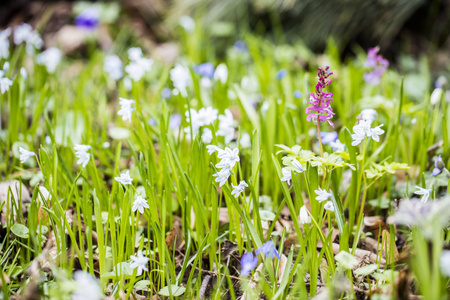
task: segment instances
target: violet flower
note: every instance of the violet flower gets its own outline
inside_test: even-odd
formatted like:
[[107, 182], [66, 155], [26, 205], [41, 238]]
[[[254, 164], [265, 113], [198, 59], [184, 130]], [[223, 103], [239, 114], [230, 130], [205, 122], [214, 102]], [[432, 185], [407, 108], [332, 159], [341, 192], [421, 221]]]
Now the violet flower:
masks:
[[309, 93], [309, 102], [310, 106], [306, 108], [305, 113], [308, 114], [307, 119], [308, 123], [312, 120], [316, 125], [318, 119], [320, 123], [321, 122], [328, 122], [334, 129], [334, 125], [331, 119], [335, 113], [333, 111], [330, 105], [330, 102], [333, 101], [332, 95], [334, 94], [323, 91], [327, 86], [331, 84], [332, 80], [327, 79], [334, 73], [328, 71], [330, 66], [326, 66], [322, 68], [318, 68], [318, 78], [319, 80], [315, 88], [316, 89], [315, 93]]
[[435, 161], [435, 167], [432, 172], [430, 176], [436, 176], [440, 174], [445, 167], [445, 165], [441, 157], [441, 155], [439, 155], [437, 159]]
[[299, 99], [302, 97], [302, 92], [299, 90], [295, 90], [293, 94], [294, 96], [294, 98]]
[[338, 138], [338, 133], [334, 131], [330, 132], [321, 132], [321, 140], [323, 145], [329, 144], [336, 141]]
[[258, 257], [253, 255], [254, 254], [250, 252], [243, 255], [241, 259], [241, 275], [243, 276], [247, 276], [256, 266], [258, 262]]
[[248, 47], [246, 43], [244, 41], [240, 40], [239, 40], [237, 41], [236, 41], [234, 45], [234, 49], [239, 52], [246, 52], [248, 51]]
[[379, 47], [375, 47], [368, 50], [368, 56], [364, 64], [364, 67], [373, 69], [372, 71], [364, 74], [363, 77], [366, 82], [372, 85], [378, 85], [381, 81], [381, 77], [387, 69], [390, 63], [380, 55], [378, 55]]
[[258, 256], [259, 253], [263, 253], [267, 258], [272, 258], [275, 256], [279, 259], [281, 259], [279, 254], [277, 250], [276, 251], [275, 246], [272, 240], [270, 240], [265, 243], [265, 244], [258, 248], [255, 252]]
[[208, 62], [198, 65], [195, 69], [195, 71], [200, 75], [208, 78], [212, 78], [214, 75], [215, 68], [213, 64]]
[[75, 18], [75, 25], [78, 27], [88, 30], [93, 30], [97, 28], [99, 23], [99, 12], [98, 8], [94, 6], [91, 6], [87, 8], [82, 12]]
[[277, 80], [281, 80], [283, 78], [287, 75], [287, 71], [286, 69], [283, 69], [279, 70], [276, 74], [276, 78]]

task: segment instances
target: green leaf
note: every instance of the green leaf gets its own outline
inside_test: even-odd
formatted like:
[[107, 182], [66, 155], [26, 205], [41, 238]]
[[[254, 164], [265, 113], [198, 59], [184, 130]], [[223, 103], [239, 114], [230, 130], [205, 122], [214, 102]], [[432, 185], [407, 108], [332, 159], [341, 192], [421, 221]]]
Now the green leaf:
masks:
[[14, 224], [13, 226], [12, 224], [11, 230], [16, 236], [22, 238], [27, 239], [29, 236], [29, 229], [25, 226], [21, 224]]
[[261, 219], [261, 220], [266, 221], [273, 221], [275, 219], [276, 215], [272, 212], [265, 210], [260, 209], [259, 212]]
[[335, 260], [345, 269], [352, 269], [357, 266], [359, 262], [354, 256], [349, 253], [345, 251], [341, 251], [335, 256]]
[[170, 289], [169, 291], [169, 286], [163, 287], [158, 293], [159, 295], [169, 297], [169, 296], [173, 296], [177, 297], [182, 295], [185, 292], [186, 288], [181, 286], [174, 285], [170, 285]]
[[361, 275], [367, 276], [368, 275], [372, 273], [378, 269], [378, 266], [375, 264], [372, 264], [359, 268], [354, 271], [354, 274], [358, 276]]
[[137, 282], [136, 282], [134, 286], [135, 289], [143, 289], [151, 284], [151, 281], [149, 280], [141, 280]]

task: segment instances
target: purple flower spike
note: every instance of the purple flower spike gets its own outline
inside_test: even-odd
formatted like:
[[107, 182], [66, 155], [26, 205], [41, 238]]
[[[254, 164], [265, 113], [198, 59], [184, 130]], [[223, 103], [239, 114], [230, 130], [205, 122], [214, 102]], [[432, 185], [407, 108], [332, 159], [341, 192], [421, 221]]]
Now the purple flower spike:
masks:
[[195, 71], [200, 75], [208, 78], [212, 78], [214, 75], [215, 68], [213, 64], [208, 62], [198, 65], [195, 69]]
[[441, 155], [439, 155], [437, 159], [435, 161], [435, 167], [432, 172], [430, 176], [436, 176], [440, 174], [445, 167], [444, 163], [441, 157]]
[[364, 64], [364, 67], [370, 68], [374, 69], [370, 72], [366, 73], [363, 77], [366, 82], [372, 85], [378, 85], [381, 81], [381, 77], [387, 69], [390, 63], [380, 55], [378, 55], [379, 47], [375, 47], [368, 50], [368, 56]]
[[241, 274], [242, 276], [246, 276], [256, 267], [258, 262], [258, 258], [257, 256], [253, 256], [253, 253], [250, 252], [243, 255], [241, 259]]
[[82, 12], [75, 18], [75, 22], [76, 26], [87, 30], [93, 30], [97, 28], [99, 23], [99, 12], [97, 7], [93, 6], [87, 8]]
[[328, 122], [334, 129], [334, 125], [331, 119], [333, 117], [334, 113], [329, 103], [335, 99], [332, 98], [333, 94], [323, 91], [327, 86], [331, 84], [332, 80], [327, 79], [334, 73], [329, 72], [329, 65], [322, 68], [318, 68], [318, 78], [319, 80], [315, 88], [316, 89], [315, 93], [309, 93], [309, 102], [310, 106], [306, 108], [305, 113], [308, 114], [307, 119], [308, 123], [309, 122], [313, 121], [316, 125], [317, 121], [322, 122]]
[[275, 256], [279, 259], [281, 259], [279, 254], [277, 250], [276, 251], [275, 246], [272, 240], [269, 240], [263, 245], [255, 251], [256, 254], [263, 253], [266, 257], [271, 258], [272, 258]]

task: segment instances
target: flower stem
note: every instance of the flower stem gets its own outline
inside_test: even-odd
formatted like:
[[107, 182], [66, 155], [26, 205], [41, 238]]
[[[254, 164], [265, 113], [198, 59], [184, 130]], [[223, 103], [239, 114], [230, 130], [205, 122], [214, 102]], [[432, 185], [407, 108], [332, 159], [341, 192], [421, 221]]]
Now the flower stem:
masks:
[[323, 157], [323, 148], [321, 139], [320, 126], [320, 122], [321, 121], [317, 120], [317, 124], [318, 138], [320, 149], [321, 157]]

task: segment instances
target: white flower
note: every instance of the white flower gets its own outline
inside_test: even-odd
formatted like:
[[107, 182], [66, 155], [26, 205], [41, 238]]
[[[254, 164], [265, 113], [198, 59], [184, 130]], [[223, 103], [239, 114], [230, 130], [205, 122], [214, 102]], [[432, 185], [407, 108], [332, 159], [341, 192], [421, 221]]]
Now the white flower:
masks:
[[212, 83], [210, 79], [206, 77], [202, 77], [200, 81], [200, 85], [205, 89], [208, 90], [212, 87]]
[[24, 23], [21, 24], [15, 27], [14, 32], [14, 43], [17, 45], [21, 44], [22, 42], [26, 42], [30, 37], [32, 33], [33, 29], [32, 29], [31, 25]]
[[377, 116], [378, 115], [376, 110], [372, 109], [363, 109], [360, 114], [361, 120], [368, 121], [371, 123], [376, 120]]
[[300, 173], [304, 172], [304, 169], [301, 164], [297, 159], [294, 159], [292, 162], [292, 164], [296, 172]]
[[191, 17], [184, 15], [185, 16], [181, 16], [179, 20], [179, 24], [186, 32], [190, 33], [194, 31], [195, 29], [195, 22]]
[[92, 147], [88, 145], [82, 145], [78, 144], [74, 146], [75, 154], [78, 159], [77, 163], [78, 165], [82, 165], [83, 168], [85, 168], [90, 159], [91, 154], [86, 151], [89, 151]]
[[49, 73], [53, 73], [58, 65], [60, 61], [62, 56], [62, 52], [58, 48], [52, 47], [51, 47], [38, 55], [36, 59], [36, 63], [40, 65], [44, 65]]
[[211, 143], [213, 138], [212, 131], [208, 128], [204, 128], [203, 130], [202, 139], [203, 143], [207, 144]]
[[289, 183], [290, 185], [290, 181], [292, 180], [292, 177], [291, 170], [290, 170], [286, 168], [282, 168], [282, 172], [283, 178], [282, 176], [281, 181], [286, 181], [288, 185]]
[[136, 269], [137, 267], [137, 276], [138, 276], [142, 275], [143, 271], [143, 270], [148, 271], [147, 264], [149, 260], [148, 258], [144, 256], [141, 250], [140, 249], [137, 253], [137, 256], [131, 255], [131, 257], [130, 257], [133, 262], [130, 264], [130, 268], [132, 269]]
[[108, 142], [104, 142], [102, 145], [103, 148], [106, 149], [110, 147], [110, 143]]
[[235, 122], [232, 114], [230, 110], [226, 109], [224, 112], [224, 115], [219, 115], [219, 129], [218, 129], [216, 134], [219, 136], [224, 136], [225, 138], [225, 143], [229, 143], [234, 137], [235, 130], [234, 128], [234, 124]]
[[332, 201], [327, 201], [324, 206], [324, 207], [326, 210], [334, 212], [334, 206]]
[[414, 187], [418, 189], [418, 191], [415, 191], [414, 194], [418, 195], [422, 195], [421, 202], [423, 203], [427, 202], [431, 192], [433, 191], [430, 189], [425, 189], [418, 186], [416, 186]]
[[120, 117], [121, 115], [123, 121], [131, 120], [132, 112], [136, 109], [131, 106], [135, 103], [135, 101], [131, 99], [119, 98], [120, 111], [119, 109], [118, 114]]
[[302, 206], [300, 210], [299, 217], [299, 222], [302, 224], [306, 224], [311, 222], [311, 217], [309, 215], [307, 210], [305, 206]]
[[103, 70], [114, 80], [118, 80], [123, 77], [123, 66], [122, 62], [118, 56], [113, 54], [111, 55], [107, 55], [104, 60]]
[[[211, 107], [203, 107], [198, 111], [191, 109], [185, 113], [186, 120], [191, 123], [193, 133], [195, 137], [199, 132], [200, 127], [209, 125], [213, 123], [217, 118], [218, 110]], [[186, 134], [186, 138], [191, 138], [190, 134], [191, 134], [191, 127], [187, 127], [183, 130]]]
[[235, 189], [230, 193], [236, 198], [246, 189], [244, 188], [249, 186], [248, 185], [245, 181], [240, 181], [239, 185], [235, 186], [232, 183], [232, 187]]
[[332, 147], [333, 151], [338, 152], [344, 152], [345, 150], [345, 145], [343, 143], [342, 144], [338, 138], [335, 142], [330, 142], [330, 146]]
[[134, 202], [133, 203], [132, 210], [134, 213], [137, 209], [142, 215], [144, 212], [144, 208], [149, 208], [149, 206], [146, 199], [139, 195], [137, 196], [136, 197]]
[[380, 135], [384, 133], [384, 132], [385, 131], [380, 128], [384, 125], [382, 124], [378, 126], [369, 130], [369, 133], [368, 131], [367, 136], [372, 138], [375, 141], [379, 142], [380, 139], [379, 136]]
[[34, 152], [30, 151], [27, 150], [21, 147], [19, 147], [20, 157], [19, 157], [22, 164], [27, 160], [32, 157], [37, 155]]
[[175, 88], [180, 92], [183, 97], [187, 97], [187, 88], [190, 84], [191, 80], [191, 75], [188, 69], [179, 64], [176, 64], [174, 68], [170, 71], [170, 77], [172, 81]]
[[324, 189], [321, 189], [319, 186], [318, 190], [315, 190], [315, 192], [318, 196], [315, 199], [320, 202], [322, 202], [330, 198], [331, 198], [332, 195]]
[[51, 196], [48, 190], [43, 186], [39, 186], [38, 200], [39, 198], [40, 202], [44, 202], [48, 201], [51, 197]]
[[212, 145], [207, 145], [206, 147], [209, 155], [211, 155], [216, 152], [216, 151], [221, 150], [218, 146]]
[[95, 277], [88, 273], [84, 271], [78, 270], [73, 275], [77, 288], [77, 289], [72, 295], [72, 300], [98, 300], [103, 299], [104, 295], [98, 281]]
[[3, 78], [0, 78], [0, 90], [2, 94], [3, 94], [8, 91], [9, 91], [11, 84], [12, 86], [13, 81], [5, 77], [1, 77]]
[[240, 161], [239, 153], [239, 149], [237, 148], [235, 148], [232, 150], [229, 148], [227, 146], [223, 152], [218, 154], [218, 158], [222, 159], [227, 161], [234, 166], [234, 164], [238, 161]]
[[228, 179], [228, 178], [230, 175], [231, 174], [229, 170], [225, 169], [213, 174], [214, 177], [216, 177], [215, 182], [218, 182], [220, 187], [224, 185]]
[[228, 70], [226, 65], [224, 64], [219, 64], [216, 69], [214, 73], [214, 80], [222, 82], [224, 85], [227, 81], [228, 75]]
[[445, 276], [450, 277], [450, 250], [443, 250], [443, 251], [440, 257], [440, 263], [441, 273]]
[[143, 57], [143, 54], [141, 48], [135, 47], [128, 50], [128, 54], [130, 59], [130, 63], [125, 67], [125, 70], [131, 79], [136, 82], [140, 80], [144, 75], [145, 73], [150, 71], [153, 65], [153, 60]]
[[130, 60], [135, 61], [136, 61], [143, 57], [143, 53], [141, 48], [139, 47], [133, 47], [128, 49], [128, 56]]
[[443, 89], [439, 87], [434, 89], [430, 97], [430, 103], [433, 105], [438, 104], [441, 99], [443, 93]]
[[384, 132], [385, 131], [380, 128], [384, 125], [382, 124], [374, 128], [370, 128], [371, 124], [371, 120], [361, 120], [360, 122], [353, 127], [354, 134], [352, 134], [352, 146], [354, 146], [359, 145], [366, 136], [371, 138], [375, 141], [379, 142], [379, 135], [383, 134]]
[[115, 180], [120, 183], [124, 185], [131, 185], [133, 180], [129, 174], [129, 172], [128, 170], [122, 173], [121, 173], [119, 177], [115, 177]]
[[2, 58], [7, 59], [9, 56], [9, 37], [12, 29], [8, 28], [7, 29], [0, 31], [0, 58]]
[[248, 133], [244, 133], [244, 135], [243, 133], [240, 139], [240, 146], [244, 148], [250, 148], [251, 146], [251, 139], [249, 134]]
[[23, 67], [21, 67], [20, 72], [20, 73], [24, 80], [27, 80], [28, 76], [26, 69]]

